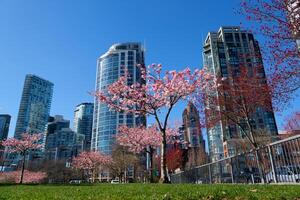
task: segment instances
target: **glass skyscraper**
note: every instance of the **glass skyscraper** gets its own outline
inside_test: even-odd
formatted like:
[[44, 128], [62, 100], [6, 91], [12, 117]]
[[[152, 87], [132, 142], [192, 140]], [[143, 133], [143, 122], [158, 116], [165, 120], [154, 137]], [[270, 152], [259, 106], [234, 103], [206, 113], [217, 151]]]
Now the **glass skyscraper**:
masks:
[[93, 120], [93, 114], [94, 104], [92, 103], [82, 103], [78, 105], [77, 105], [74, 112], [74, 119], [73, 128], [76, 133], [80, 134], [85, 135], [84, 148], [85, 150], [89, 150], [91, 147], [92, 126]]
[[[209, 32], [203, 47], [204, 53], [204, 64], [215, 77], [225, 77], [230, 76], [230, 70], [233, 69], [237, 70], [241, 66], [263, 66], [262, 60], [258, 43], [251, 32], [241, 30], [240, 27], [231, 26], [229, 27], [221, 27], [218, 32]], [[226, 157], [224, 153], [224, 142], [230, 140], [235, 137], [240, 137], [240, 131], [238, 125], [228, 125], [224, 119], [207, 130], [209, 152], [211, 160], [214, 161]], [[267, 111], [261, 108], [257, 108], [257, 111], [253, 117], [253, 122], [255, 126], [265, 130], [270, 135], [277, 135], [278, 132], [273, 111]], [[247, 55], [258, 55], [251, 58], [243, 59]], [[234, 146], [228, 147], [227, 148], [229, 152], [233, 152]], [[262, 72], [265, 77], [264, 68]]]
[[[144, 66], [144, 49], [140, 43], [122, 43], [111, 46], [109, 50], [97, 60], [96, 91], [105, 91], [108, 86], [118, 80], [119, 77], [124, 74], [126, 68], [132, 78], [128, 80], [128, 84], [130, 85], [138, 82], [143, 84], [144, 80], [141, 77], [140, 69], [137, 64]], [[106, 104], [98, 102], [95, 98], [92, 136], [91, 149], [94, 150], [98, 150], [107, 154], [110, 154], [115, 140], [115, 136], [117, 133], [117, 129], [119, 125], [135, 126], [139, 124], [145, 124], [145, 117], [137, 117], [132, 114], [128, 114], [110, 111]]]
[[26, 133], [25, 132], [33, 134], [38, 133], [42, 133], [45, 131], [45, 127], [47, 123], [49, 115], [53, 92], [53, 83], [46, 80], [35, 75], [30, 74], [26, 76], [24, 84], [22, 96], [20, 104], [16, 126], [14, 138], [20, 138], [22, 133]]

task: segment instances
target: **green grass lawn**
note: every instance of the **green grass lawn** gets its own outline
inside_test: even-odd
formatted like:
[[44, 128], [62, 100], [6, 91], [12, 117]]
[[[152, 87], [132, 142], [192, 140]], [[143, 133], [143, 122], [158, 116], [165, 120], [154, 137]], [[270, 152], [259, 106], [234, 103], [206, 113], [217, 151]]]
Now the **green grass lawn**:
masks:
[[142, 200], [146, 199], [155, 200], [175, 200], [179, 199], [186, 200], [199, 200], [203, 199], [208, 200], [222, 199], [224, 200], [233, 199], [238, 200], [251, 199], [291, 199], [293, 200], [300, 199], [300, 186], [294, 185], [192, 185], [186, 184], [178, 185], [170, 184], [166, 185], [154, 184], [99, 184], [97, 185], [0, 185], [0, 200], [8, 199], [25, 200], [46, 200], [57, 199], [61, 200], [78, 199], [91, 200], [95, 199], [104, 200], [108, 199], [127, 200], [133, 200], [137, 199]]

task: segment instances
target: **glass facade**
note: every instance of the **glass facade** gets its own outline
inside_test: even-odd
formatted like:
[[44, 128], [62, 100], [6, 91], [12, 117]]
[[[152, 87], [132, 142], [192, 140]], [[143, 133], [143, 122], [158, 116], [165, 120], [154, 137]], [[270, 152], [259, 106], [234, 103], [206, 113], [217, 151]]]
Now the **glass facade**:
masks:
[[[103, 55], [99, 58], [97, 62], [96, 91], [101, 91], [105, 92], [107, 87], [111, 84], [118, 80], [119, 77], [125, 73], [125, 68], [129, 73], [130, 77], [133, 77], [127, 81], [129, 85], [138, 82], [142, 84], [143, 83], [141, 78], [140, 69], [136, 66], [140, 63], [144, 67], [144, 51], [142, 45], [139, 43], [123, 43], [121, 44], [116, 44], [111, 47], [108, 52]], [[110, 154], [115, 140], [115, 136], [117, 133], [117, 127], [122, 124], [126, 124], [128, 126], [135, 126], [139, 124], [145, 123], [145, 117], [136, 117], [131, 114], [127, 114], [120, 112], [111, 111], [104, 103], [100, 103], [95, 98], [94, 109], [93, 125], [92, 136], [92, 140], [91, 144], [92, 150], [98, 150], [107, 154]]]
[[63, 116], [57, 115], [54, 117], [50, 117], [48, 123], [46, 127], [46, 131], [45, 154], [45, 160], [64, 160], [66, 161], [79, 154], [83, 150], [84, 146], [84, 134], [79, 134], [73, 131], [69, 127], [71, 121], [63, 119]]
[[92, 103], [82, 103], [78, 105], [77, 105], [75, 110], [74, 113], [74, 124], [73, 122], [74, 131], [79, 134], [85, 135], [84, 148], [85, 150], [89, 150], [91, 146], [92, 127], [93, 119], [93, 114], [94, 104]]
[[[228, 70], [231, 70], [231, 75], [234, 76], [240, 74], [240, 66], [246, 66], [250, 67], [257, 66], [263, 66], [258, 43], [254, 38], [253, 34], [249, 32], [241, 30], [240, 27], [221, 27], [218, 32], [210, 32], [207, 37], [203, 46], [204, 58], [204, 64], [212, 74], [217, 77], [225, 77], [229, 76]], [[208, 128], [207, 132], [208, 138], [208, 143], [210, 156], [213, 161], [224, 158], [224, 153], [223, 142], [232, 138], [241, 137], [241, 133], [237, 125], [227, 125], [225, 121], [221, 121], [214, 126], [215, 127]], [[277, 128], [273, 112], [267, 111], [261, 108], [257, 108], [256, 114], [252, 117], [254, 127], [266, 130], [271, 135], [277, 135]], [[213, 95], [218, 95], [218, 91], [206, 91]], [[264, 68], [260, 72], [261, 77], [265, 77]], [[259, 55], [257, 56], [247, 56], [245, 55]], [[208, 116], [206, 120], [210, 120]]]
[[11, 117], [10, 115], [2, 114], [0, 114], [0, 141], [6, 140], [8, 135], [10, 123]]
[[34, 75], [26, 75], [19, 111], [17, 121], [15, 133], [14, 138], [20, 138], [22, 133], [26, 132], [34, 134], [35, 133], [40, 133], [44, 132], [48, 119], [50, 111], [51, 102], [53, 93], [53, 83]]

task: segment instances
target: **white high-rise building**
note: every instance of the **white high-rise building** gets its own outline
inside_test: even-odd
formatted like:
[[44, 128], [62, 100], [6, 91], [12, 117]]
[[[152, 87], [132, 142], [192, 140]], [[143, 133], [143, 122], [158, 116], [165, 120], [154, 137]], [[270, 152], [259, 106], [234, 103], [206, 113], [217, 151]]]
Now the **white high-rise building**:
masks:
[[[142, 84], [145, 82], [141, 77], [141, 73], [140, 68], [136, 66], [139, 65], [144, 66], [144, 49], [140, 43], [132, 42], [127, 43], [122, 43], [111, 46], [107, 52], [98, 58], [97, 62], [96, 91], [105, 91], [108, 86], [118, 80], [120, 76], [124, 74], [126, 68], [131, 78], [127, 83], [130, 85], [138, 82]], [[137, 117], [132, 114], [128, 114], [110, 111], [106, 104], [100, 102], [99, 103], [95, 97], [94, 108], [93, 127], [92, 134], [91, 149], [100, 151], [110, 155], [115, 140], [115, 136], [119, 125], [135, 126], [141, 124], [145, 124], [145, 117]]]

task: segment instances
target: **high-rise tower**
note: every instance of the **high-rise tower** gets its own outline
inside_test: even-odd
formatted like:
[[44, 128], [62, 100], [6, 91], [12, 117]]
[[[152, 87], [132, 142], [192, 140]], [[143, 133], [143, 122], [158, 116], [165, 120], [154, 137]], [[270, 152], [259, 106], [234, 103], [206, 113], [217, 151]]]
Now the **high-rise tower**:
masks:
[[[136, 66], [139, 65], [144, 66], [144, 49], [140, 43], [131, 42], [129, 43], [122, 43], [111, 46], [108, 51], [97, 60], [96, 91], [105, 91], [108, 86], [118, 80], [120, 76], [124, 75], [126, 69], [131, 77], [128, 81], [128, 84], [139, 83], [143, 84], [144, 81], [141, 77], [141, 73], [140, 68]], [[111, 153], [113, 143], [114, 144], [116, 132], [119, 125], [135, 126], [141, 124], [145, 124], [145, 117], [137, 117], [132, 114], [127, 114], [120, 112], [109, 111], [108, 105], [98, 102], [95, 98], [92, 136], [91, 149], [100, 151], [108, 154]]]
[[184, 134], [184, 141], [186, 142], [187, 146], [188, 159], [186, 164], [185, 165], [186, 168], [190, 168], [201, 165], [207, 162], [207, 155], [205, 151], [205, 142], [203, 139], [202, 135], [200, 122], [199, 113], [197, 109], [193, 103], [189, 102], [184, 111], [182, 115], [183, 120]]
[[93, 120], [93, 114], [94, 104], [92, 103], [82, 103], [78, 105], [77, 105], [74, 112], [74, 119], [73, 128], [76, 133], [80, 134], [85, 135], [84, 145], [84, 149], [88, 151], [91, 147], [92, 126]]
[[40, 133], [44, 132], [48, 119], [50, 111], [51, 102], [53, 93], [53, 83], [52, 83], [35, 75], [30, 74], [26, 76], [24, 84], [22, 96], [20, 104], [15, 133], [14, 137], [19, 139], [24, 132], [35, 134], [36, 133]]
[[[209, 32], [206, 38], [203, 49], [204, 51], [204, 66], [206, 66], [210, 73], [214, 75], [217, 78], [227, 78], [233, 76], [232, 74], [238, 75], [242, 66], [250, 68], [260, 67], [260, 73], [263, 79], [265, 78], [265, 74], [259, 47], [258, 43], [251, 32], [239, 29], [241, 27], [232, 26], [228, 27], [221, 27], [218, 32]], [[224, 154], [224, 142], [228, 142], [235, 137], [241, 137], [241, 131], [237, 124], [228, 124], [226, 120], [222, 118], [218, 123], [214, 123], [215, 125], [207, 129], [209, 151], [210, 157], [213, 161], [229, 156], [236, 153], [235, 146], [226, 145], [226, 150], [229, 154]], [[251, 118], [251, 126], [264, 130], [264, 133], [271, 135], [277, 135], [277, 128], [273, 111], [261, 108], [257, 108], [257, 112]], [[218, 106], [223, 108], [226, 105], [218, 105]], [[206, 116], [208, 121], [210, 118]], [[210, 105], [205, 105], [209, 108]], [[243, 123], [242, 119], [240, 123]], [[215, 94], [217, 95], [219, 91]], [[266, 81], [264, 81], [265, 85]], [[271, 98], [270, 103], [271, 105]]]

